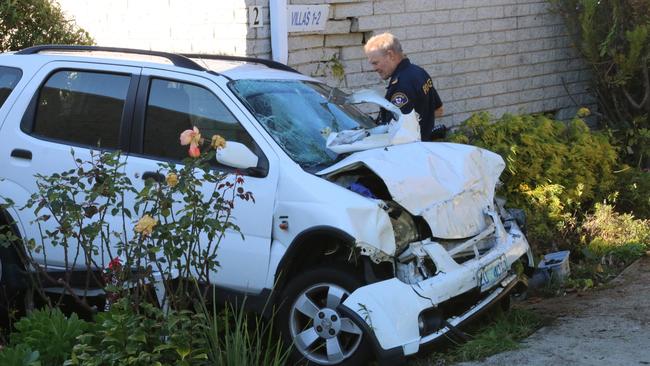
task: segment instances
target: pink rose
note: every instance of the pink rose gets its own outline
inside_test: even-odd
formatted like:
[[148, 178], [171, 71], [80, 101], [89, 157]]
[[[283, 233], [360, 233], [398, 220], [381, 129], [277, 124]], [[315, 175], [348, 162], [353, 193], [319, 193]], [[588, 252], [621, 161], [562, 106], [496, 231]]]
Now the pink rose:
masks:
[[180, 144], [184, 146], [189, 144], [190, 145], [194, 145], [198, 146], [199, 142], [200, 144], [201, 137], [200, 133], [197, 127], [193, 127], [193, 129], [191, 130], [186, 130], [181, 133], [180, 138]]
[[189, 156], [193, 158], [197, 158], [201, 155], [200, 151], [199, 146], [191, 144], [189, 150]]

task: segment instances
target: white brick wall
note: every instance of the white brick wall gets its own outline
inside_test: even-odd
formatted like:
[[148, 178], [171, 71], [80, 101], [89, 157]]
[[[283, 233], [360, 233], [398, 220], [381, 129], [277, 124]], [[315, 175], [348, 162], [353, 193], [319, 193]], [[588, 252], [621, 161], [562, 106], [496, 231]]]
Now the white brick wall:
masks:
[[[290, 4], [329, 4], [330, 10], [326, 31], [315, 33], [290, 33], [289, 38], [289, 65], [304, 73], [322, 78], [330, 84], [340, 85], [327, 71], [327, 61], [334, 56], [341, 60], [347, 74], [341, 85], [347, 89], [368, 88], [383, 89], [384, 84], [368, 65], [362, 50], [363, 43], [373, 34], [389, 30], [401, 39], [405, 50], [412, 61], [425, 68], [432, 76], [445, 105], [444, 124], [458, 124], [474, 111], [487, 110], [495, 114], [559, 111], [558, 118], [568, 118], [576, 111], [573, 100], [593, 108], [594, 99], [587, 91], [589, 71], [570, 43], [560, 17], [552, 13], [546, 0], [289, 0]], [[107, 0], [59, 0], [62, 8], [76, 19], [77, 23], [89, 31], [100, 45], [134, 47], [183, 52], [201, 52], [246, 55], [267, 58], [271, 56], [268, 0]], [[251, 5], [263, 6], [264, 28], [247, 28], [247, 8]]]

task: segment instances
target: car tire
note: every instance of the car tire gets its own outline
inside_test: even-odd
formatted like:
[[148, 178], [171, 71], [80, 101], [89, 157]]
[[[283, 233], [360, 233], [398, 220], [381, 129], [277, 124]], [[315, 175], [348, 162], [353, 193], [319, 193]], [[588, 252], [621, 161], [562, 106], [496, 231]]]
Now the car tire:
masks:
[[336, 308], [352, 292], [364, 284], [359, 276], [343, 266], [324, 266], [302, 273], [289, 282], [281, 293], [279, 310], [276, 316], [277, 325], [285, 345], [291, 345], [290, 356], [291, 364], [312, 365], [366, 365], [370, 356], [369, 337], [349, 318], [340, 316]]

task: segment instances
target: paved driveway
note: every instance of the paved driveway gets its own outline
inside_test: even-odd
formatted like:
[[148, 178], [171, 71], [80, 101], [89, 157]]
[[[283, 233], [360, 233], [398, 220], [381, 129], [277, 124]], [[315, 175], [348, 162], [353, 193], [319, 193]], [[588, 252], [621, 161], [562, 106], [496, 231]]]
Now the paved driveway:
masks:
[[464, 366], [509, 365], [590, 365], [650, 365], [650, 257], [646, 256], [629, 267], [618, 277], [603, 289], [580, 294], [572, 294], [561, 298], [549, 299], [530, 307], [556, 318], [550, 325], [541, 329], [524, 341], [521, 349], [496, 355], [481, 362], [460, 363]]

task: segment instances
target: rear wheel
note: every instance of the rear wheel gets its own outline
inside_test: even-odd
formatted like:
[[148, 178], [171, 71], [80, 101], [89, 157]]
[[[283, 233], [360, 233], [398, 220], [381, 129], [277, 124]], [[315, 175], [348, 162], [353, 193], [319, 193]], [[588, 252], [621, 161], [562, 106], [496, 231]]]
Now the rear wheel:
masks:
[[332, 266], [324, 266], [303, 273], [288, 284], [282, 293], [282, 302], [278, 316], [279, 326], [286, 344], [292, 344], [292, 361], [316, 365], [365, 365], [369, 357], [369, 349], [367, 339], [362, 330], [349, 318], [342, 316], [336, 308], [357, 288], [363, 285], [361, 278], [344, 267]]

